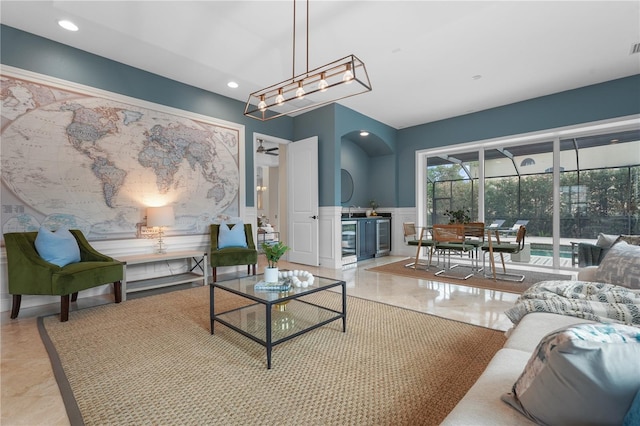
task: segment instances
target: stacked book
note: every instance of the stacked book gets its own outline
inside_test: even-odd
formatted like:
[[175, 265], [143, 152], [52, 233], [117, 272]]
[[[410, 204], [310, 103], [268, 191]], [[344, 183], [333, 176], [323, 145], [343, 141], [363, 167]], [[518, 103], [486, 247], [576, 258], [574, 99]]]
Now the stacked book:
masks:
[[292, 288], [290, 281], [280, 280], [279, 282], [269, 283], [262, 281], [258, 282], [254, 287], [254, 291], [269, 291], [284, 292], [288, 291]]

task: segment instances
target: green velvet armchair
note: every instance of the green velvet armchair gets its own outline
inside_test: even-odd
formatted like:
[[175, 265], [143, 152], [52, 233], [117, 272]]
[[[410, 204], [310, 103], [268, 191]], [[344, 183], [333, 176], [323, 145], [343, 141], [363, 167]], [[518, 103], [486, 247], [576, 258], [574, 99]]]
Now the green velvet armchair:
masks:
[[13, 295], [11, 318], [14, 319], [18, 316], [22, 295], [61, 295], [61, 307], [60, 318], [61, 322], [68, 321], [70, 300], [75, 303], [79, 291], [110, 283], [114, 284], [115, 303], [120, 303], [122, 292], [121, 281], [123, 277], [123, 267], [122, 263], [98, 252], [90, 245], [79, 230], [70, 230], [77, 241], [80, 251], [81, 262], [71, 263], [63, 267], [50, 263], [40, 257], [35, 247], [37, 232], [4, 233], [8, 267], [8, 283], [9, 293]]
[[256, 267], [258, 260], [258, 253], [253, 238], [252, 228], [251, 224], [244, 224], [244, 228], [247, 244], [247, 248], [235, 247], [229, 247], [220, 249], [218, 246], [218, 240], [220, 224], [212, 224], [210, 229], [211, 235], [211, 241], [210, 262], [212, 269], [214, 283], [217, 279], [216, 267], [229, 266], [247, 265], [247, 274], [249, 274], [252, 267], [252, 274], [256, 276]]

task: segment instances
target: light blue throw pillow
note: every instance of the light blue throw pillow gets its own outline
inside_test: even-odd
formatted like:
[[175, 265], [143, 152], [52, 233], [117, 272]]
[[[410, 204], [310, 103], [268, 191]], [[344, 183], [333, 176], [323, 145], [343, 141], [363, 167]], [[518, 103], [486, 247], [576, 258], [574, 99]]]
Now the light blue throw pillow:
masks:
[[[247, 244], [243, 222], [239, 222], [235, 224], [228, 225], [224, 222], [220, 224], [218, 239], [218, 248], [220, 249], [233, 247], [240, 248], [248, 248]], [[232, 229], [228, 227], [232, 225]]]
[[71, 263], [75, 263], [81, 261], [79, 246], [73, 234], [66, 228], [60, 228], [55, 233], [42, 226], [39, 230], [35, 240], [35, 246], [37, 251], [41, 258], [48, 262], [61, 267]]
[[514, 385], [511, 393], [503, 395], [502, 399], [537, 424], [576, 425], [589, 424], [622, 425], [626, 414], [640, 386], [640, 331], [638, 327], [617, 324], [597, 323], [584, 323], [570, 326], [550, 333], [541, 340], [522, 373]]

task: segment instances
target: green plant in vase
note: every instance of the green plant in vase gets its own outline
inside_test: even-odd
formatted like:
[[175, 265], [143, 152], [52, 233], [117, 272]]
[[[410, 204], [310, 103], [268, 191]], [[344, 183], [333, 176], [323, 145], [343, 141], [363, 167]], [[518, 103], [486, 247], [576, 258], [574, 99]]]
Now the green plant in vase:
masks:
[[444, 215], [449, 217], [449, 224], [461, 223], [459, 224], [469, 223], [471, 220], [470, 213], [470, 209], [460, 209], [456, 210], [445, 210]]
[[277, 268], [277, 264], [280, 259], [290, 248], [280, 241], [274, 244], [263, 243], [262, 248], [266, 256], [269, 268]]
[[371, 208], [371, 216], [375, 216], [377, 215], [376, 210], [378, 206], [378, 204], [375, 199], [374, 200], [370, 200], [369, 204]]
[[280, 259], [290, 248], [280, 241], [276, 243], [272, 244], [263, 243], [262, 248], [266, 256], [268, 265], [265, 269], [264, 278], [265, 282], [278, 282], [278, 269], [277, 264]]

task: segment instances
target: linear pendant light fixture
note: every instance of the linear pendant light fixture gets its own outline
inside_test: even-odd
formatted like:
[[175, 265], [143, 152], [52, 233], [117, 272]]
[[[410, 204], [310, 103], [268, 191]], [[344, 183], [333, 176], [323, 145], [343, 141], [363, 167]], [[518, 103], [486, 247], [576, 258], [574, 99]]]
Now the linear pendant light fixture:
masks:
[[292, 77], [286, 80], [255, 92], [251, 93], [245, 107], [244, 115], [263, 121], [269, 120], [308, 109], [313, 108], [372, 90], [365, 64], [353, 54], [309, 71], [309, 0], [306, 1], [306, 72], [295, 75], [296, 0], [293, 0], [293, 58]]

